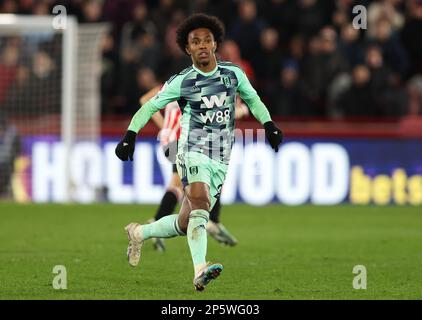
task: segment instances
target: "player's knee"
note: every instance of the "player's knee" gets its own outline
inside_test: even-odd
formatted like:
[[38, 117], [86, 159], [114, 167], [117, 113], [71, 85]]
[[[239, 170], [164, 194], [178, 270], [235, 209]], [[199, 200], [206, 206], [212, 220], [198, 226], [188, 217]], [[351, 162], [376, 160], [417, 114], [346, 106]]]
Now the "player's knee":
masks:
[[192, 210], [202, 209], [203, 210], [209, 211], [211, 203], [210, 204], [209, 193], [207, 187], [204, 183], [194, 183], [190, 185], [189, 185], [187, 190], [186, 195], [188, 199]]
[[210, 210], [210, 202], [209, 198], [205, 195], [198, 195], [196, 196], [192, 196], [188, 197], [191, 207], [192, 210], [196, 210], [200, 209], [208, 211]]

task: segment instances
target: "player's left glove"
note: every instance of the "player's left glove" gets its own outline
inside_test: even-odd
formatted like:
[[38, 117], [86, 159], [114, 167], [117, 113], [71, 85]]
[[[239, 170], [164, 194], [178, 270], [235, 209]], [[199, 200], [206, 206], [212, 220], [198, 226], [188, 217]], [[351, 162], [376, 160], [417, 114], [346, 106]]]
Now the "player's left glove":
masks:
[[137, 134], [135, 132], [128, 130], [123, 138], [118, 144], [115, 149], [115, 153], [120, 160], [125, 161], [129, 161], [127, 160], [133, 161], [133, 154], [134, 154], [136, 138]]
[[281, 130], [275, 126], [273, 122], [271, 121], [267, 121], [269, 122], [264, 123], [264, 127], [267, 139], [271, 146], [275, 151], [276, 152], [278, 152], [279, 146], [282, 143], [283, 139], [283, 134]]

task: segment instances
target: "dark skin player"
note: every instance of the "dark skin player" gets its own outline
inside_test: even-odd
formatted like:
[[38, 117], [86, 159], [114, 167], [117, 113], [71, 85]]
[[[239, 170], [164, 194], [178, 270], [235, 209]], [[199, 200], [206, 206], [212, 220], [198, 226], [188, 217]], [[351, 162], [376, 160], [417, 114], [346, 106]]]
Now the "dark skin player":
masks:
[[[214, 38], [213, 34], [208, 28], [199, 28], [191, 31], [188, 35], [188, 44], [185, 49], [190, 56], [195, 67], [204, 72], [209, 72], [215, 69], [217, 62], [215, 52], [217, 48], [217, 43]], [[208, 211], [210, 210], [210, 193], [209, 186], [202, 182], [195, 182], [186, 186], [185, 191], [186, 196], [183, 201], [178, 220], [179, 225], [183, 232], [187, 231], [189, 220], [189, 215], [192, 210], [201, 209]]]

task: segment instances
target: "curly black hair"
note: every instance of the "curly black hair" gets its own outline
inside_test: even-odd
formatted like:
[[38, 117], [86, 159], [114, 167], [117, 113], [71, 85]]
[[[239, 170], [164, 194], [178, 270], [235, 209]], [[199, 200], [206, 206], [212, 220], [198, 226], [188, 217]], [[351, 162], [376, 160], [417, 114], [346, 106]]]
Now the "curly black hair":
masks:
[[188, 34], [193, 30], [200, 28], [205, 28], [209, 29], [212, 33], [216, 42], [219, 46], [223, 40], [225, 32], [225, 27], [221, 20], [215, 16], [212, 16], [200, 13], [192, 15], [182, 22], [176, 31], [177, 35], [177, 39], [176, 40], [179, 47], [185, 54], [187, 54], [185, 49], [188, 43]]

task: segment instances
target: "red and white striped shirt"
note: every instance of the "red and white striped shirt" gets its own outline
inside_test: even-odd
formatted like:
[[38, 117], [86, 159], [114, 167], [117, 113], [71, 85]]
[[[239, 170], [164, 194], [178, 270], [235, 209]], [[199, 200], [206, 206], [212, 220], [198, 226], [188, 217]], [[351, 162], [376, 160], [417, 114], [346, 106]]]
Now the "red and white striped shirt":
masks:
[[162, 145], [166, 145], [171, 142], [173, 142], [179, 139], [181, 131], [180, 120], [182, 113], [177, 102], [175, 101], [166, 105], [165, 109], [163, 127], [160, 132], [160, 141]]

